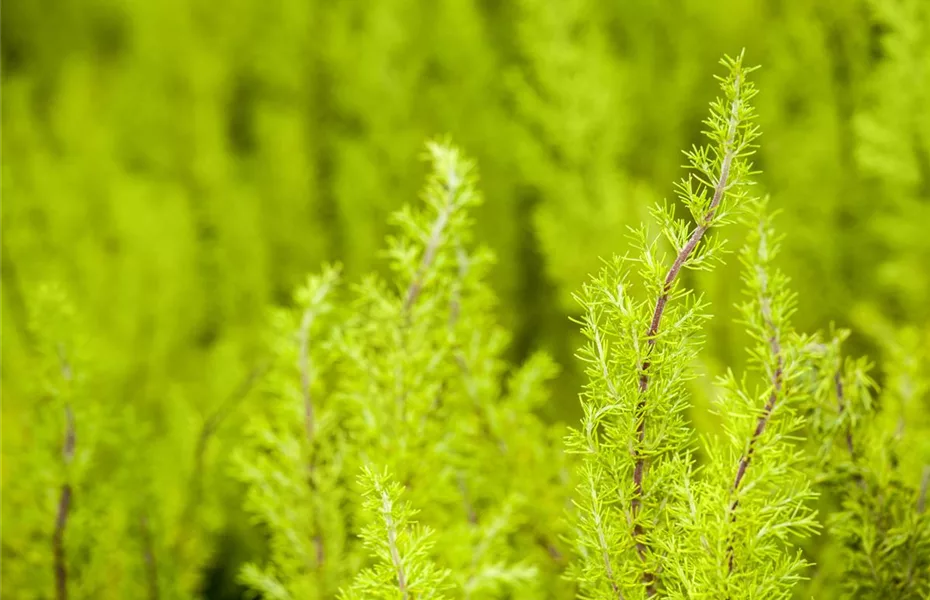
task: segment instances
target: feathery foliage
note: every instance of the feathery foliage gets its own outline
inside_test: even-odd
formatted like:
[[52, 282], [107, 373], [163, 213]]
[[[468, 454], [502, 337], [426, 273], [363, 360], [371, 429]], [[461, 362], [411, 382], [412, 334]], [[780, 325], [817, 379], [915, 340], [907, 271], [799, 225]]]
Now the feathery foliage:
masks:
[[[239, 450], [235, 471], [248, 488], [247, 508], [270, 538], [267, 564], [247, 564], [240, 579], [256, 592], [270, 598], [328, 597], [341, 588], [345, 597], [437, 597], [440, 592], [469, 597], [534, 594], [558, 574], [560, 523], [545, 520], [564, 506], [566, 477], [555, 433], [535, 415], [555, 366], [542, 354], [510, 373], [501, 357], [508, 340], [493, 318], [495, 301], [484, 280], [491, 258], [485, 250], [471, 250], [469, 210], [479, 202], [473, 164], [447, 143], [429, 145], [431, 172], [420, 207], [405, 207], [393, 218], [399, 233], [389, 239], [387, 255], [394, 279], [389, 283], [371, 275], [347, 291], [336, 292], [337, 270], [329, 268], [298, 291], [294, 309], [276, 314], [272, 346], [276, 357], [268, 377], [264, 417], [249, 422], [249, 445]], [[406, 524], [411, 516], [407, 503], [421, 510], [419, 522], [431, 531], [428, 542]]]
[[417, 513], [406, 503], [401, 501], [401, 486], [385, 474], [379, 474], [365, 468], [360, 483], [363, 489], [365, 511], [372, 522], [363, 529], [360, 536], [366, 549], [378, 560], [376, 565], [359, 573], [349, 588], [339, 595], [343, 598], [428, 599], [439, 599], [444, 597], [442, 591], [449, 576], [448, 571], [439, 570], [431, 561], [430, 554], [433, 544], [433, 532], [428, 528], [421, 528], [411, 520]]
[[688, 455], [691, 433], [684, 416], [689, 404], [687, 382], [694, 377], [689, 369], [699, 347], [705, 303], [681, 283], [680, 274], [686, 269], [710, 269], [719, 258], [721, 243], [714, 229], [729, 222], [746, 198], [753, 142], [758, 135], [750, 102], [756, 92], [748, 77], [741, 57], [722, 61], [728, 72], [721, 80], [723, 97], [712, 104], [707, 126], [708, 145], [687, 152], [690, 171], [677, 187], [678, 197], [692, 216], [693, 226], [675, 217], [672, 207], [658, 205], [653, 213], [673, 251], [671, 260], [660, 250], [658, 239], [651, 239], [645, 227], [634, 231], [640, 255], [616, 258], [578, 296], [586, 314], [580, 322], [588, 342], [580, 353], [590, 379], [581, 402], [584, 413], [581, 427], [568, 437], [568, 450], [582, 455], [581, 480], [576, 497], [582, 559], [574, 576], [590, 597], [651, 597], [657, 594], [659, 566], [668, 559], [663, 548], [678, 526], [664, 516], [690, 466]]
[[[56, 12], [25, 1], [3, 5], [3, 489], [2, 592], [20, 598], [356, 598], [922, 598], [930, 594], [930, 425], [927, 239], [928, 8], [921, 0], [839, 3], [681, 3], [671, 11], [650, 3], [419, 1], [345, 2], [233, 0], [222, 12], [202, 1], [146, 4], [62, 0]], [[710, 58], [749, 39], [764, 71], [729, 59], [698, 146]], [[475, 163], [446, 141], [427, 145], [427, 177], [420, 201], [401, 207], [421, 183], [420, 141], [435, 129], [449, 131], [482, 166], [483, 203]], [[674, 199], [649, 208], [675, 170], [678, 147], [692, 147]], [[584, 369], [580, 428], [562, 423], [579, 405], [570, 400]], [[740, 260], [724, 264], [724, 233], [745, 243]], [[782, 239], [752, 184], [778, 208]], [[615, 253], [588, 284], [582, 278]]]

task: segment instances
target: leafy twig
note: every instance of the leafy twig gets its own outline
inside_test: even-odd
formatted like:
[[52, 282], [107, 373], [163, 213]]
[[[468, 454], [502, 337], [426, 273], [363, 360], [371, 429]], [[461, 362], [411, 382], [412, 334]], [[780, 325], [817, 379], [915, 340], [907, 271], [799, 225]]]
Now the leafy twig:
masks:
[[[52, 540], [54, 560], [54, 569], [56, 585], [56, 599], [61, 600], [68, 600], [68, 576], [66, 554], [64, 546], [64, 537], [71, 508], [73, 491], [66, 472], [66, 480], [61, 487], [55, 522], [55, 527]], [[64, 408], [65, 416], [65, 433], [62, 448], [63, 461], [66, 469], [73, 459], [76, 445], [76, 431], [73, 412], [70, 405], [66, 403]], [[63, 348], [60, 344], [58, 350], [62, 377], [66, 385], [70, 385], [72, 378], [72, 369], [66, 358]]]
[[[642, 447], [645, 442], [646, 416], [646, 401], [645, 396], [649, 383], [649, 371], [651, 364], [648, 357], [656, 343], [662, 318], [672, 290], [681, 269], [692, 255], [704, 235], [712, 225], [718, 208], [726, 192], [732, 163], [739, 153], [739, 148], [735, 145], [737, 130], [739, 125], [740, 97], [740, 75], [734, 78], [734, 97], [731, 102], [726, 140], [724, 146], [724, 154], [710, 205], [700, 221], [698, 221], [687, 242], [678, 253], [664, 280], [661, 294], [657, 299], [647, 336], [647, 357], [640, 366], [639, 389], [641, 398], [637, 406], [637, 444], [634, 448], [635, 464], [633, 476], [634, 495], [632, 501], [632, 510], [635, 522], [633, 531], [637, 552], [641, 560], [645, 562], [648, 549], [643, 539], [644, 533], [642, 524], [636, 519], [640, 513], [643, 491], [643, 479], [645, 467], [645, 458], [642, 452]], [[642, 577], [649, 597], [656, 595], [656, 575], [647, 570]]]

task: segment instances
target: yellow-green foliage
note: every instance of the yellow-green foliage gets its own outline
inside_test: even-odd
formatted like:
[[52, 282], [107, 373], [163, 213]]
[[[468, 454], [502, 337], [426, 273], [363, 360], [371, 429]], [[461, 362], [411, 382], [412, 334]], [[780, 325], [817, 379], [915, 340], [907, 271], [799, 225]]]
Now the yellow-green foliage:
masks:
[[[778, 215], [764, 222], [785, 236], [769, 268], [798, 296], [785, 347], [799, 372], [788, 418], [769, 447], [803, 449], [818, 499], [809, 499], [804, 478], [788, 478], [823, 528], [778, 564], [811, 579], [792, 588], [797, 597], [918, 597], [926, 592], [926, 466], [930, 461], [930, 240], [930, 4], [926, 0], [570, 1], [284, 0], [121, 2], [114, 0], [4, 0], [0, 50], [2, 73], [2, 586], [10, 597], [56, 598], [57, 563], [67, 566], [67, 591], [72, 598], [224, 598], [277, 585], [297, 598], [369, 593], [352, 578], [379, 563], [357, 534], [377, 521], [362, 501], [393, 481], [402, 488], [398, 502], [432, 530], [430, 556], [447, 597], [565, 597], [603, 587], [586, 552], [602, 544], [574, 530], [592, 510], [572, 490], [627, 468], [619, 443], [595, 463], [562, 452], [563, 433], [605, 398], [577, 400], [590, 375], [573, 353], [585, 340], [571, 319], [589, 323], [592, 309], [572, 300], [581, 288], [597, 313], [615, 292], [613, 278], [650, 248], [652, 280], [678, 246], [681, 229], [662, 214], [684, 214], [689, 195], [674, 196], [685, 149], [702, 144], [707, 102], [717, 93], [708, 71], [720, 55], [744, 47], [759, 94], [753, 100], [762, 136], [750, 180]], [[728, 259], [711, 270], [683, 269], [670, 314], [689, 334], [657, 351], [679, 359], [651, 447], [639, 449], [657, 462], [642, 513], [611, 522], [619, 544], [640, 524], [644, 535], [723, 523], [719, 482], [744, 439], [738, 432], [769, 381], [754, 335], [730, 308], [744, 299], [739, 260]], [[683, 573], [717, 591], [730, 585], [709, 571], [721, 552], [697, 556], [682, 547], [679, 577], [661, 577], [662, 554], [648, 555], [661, 593], [684, 590]], [[688, 474], [709, 513], [700, 521], [666, 510], [682, 490], [661, 488], [673, 473]], [[757, 222], [721, 230], [720, 251], [740, 247]], [[424, 167], [423, 141], [448, 134], [462, 149], [435, 144]], [[671, 553], [694, 540], [683, 530], [654, 551]], [[434, 225], [448, 211], [434, 255], [427, 261]], [[71, 493], [63, 529], [56, 524], [66, 486]], [[681, 516], [667, 523], [634, 522], [659, 514]], [[451, 182], [463, 205], [443, 205]], [[646, 337], [635, 310], [624, 323]], [[850, 404], [837, 403], [837, 372]], [[912, 578], [893, 571], [906, 556]], [[631, 378], [631, 363], [608, 365]], [[620, 345], [635, 339], [612, 329]]]

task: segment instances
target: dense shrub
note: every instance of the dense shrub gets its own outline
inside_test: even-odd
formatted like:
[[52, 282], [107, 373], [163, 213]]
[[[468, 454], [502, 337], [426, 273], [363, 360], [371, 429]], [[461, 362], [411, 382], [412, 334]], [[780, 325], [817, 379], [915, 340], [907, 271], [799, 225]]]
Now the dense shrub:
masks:
[[[925, 508], [930, 465], [930, 276], [927, 238], [930, 10], [919, 0], [820, 5], [805, 2], [681, 3], [674, 11], [635, 1], [618, 7], [586, 2], [233, 2], [220, 11], [202, 2], [131, 5], [95, 2], [5, 2], [3, 25], [3, 594], [18, 598], [365, 597], [779, 597], [922, 598], [930, 594], [930, 526]], [[722, 95], [700, 127], [711, 59], [726, 47], [750, 43], [759, 72], [725, 60]], [[422, 139], [445, 130], [482, 166], [482, 203], [475, 164], [445, 140], [428, 145], [428, 182], [417, 204]], [[682, 147], [690, 172], [670, 197]], [[726, 237], [743, 247], [740, 262], [726, 257]]]

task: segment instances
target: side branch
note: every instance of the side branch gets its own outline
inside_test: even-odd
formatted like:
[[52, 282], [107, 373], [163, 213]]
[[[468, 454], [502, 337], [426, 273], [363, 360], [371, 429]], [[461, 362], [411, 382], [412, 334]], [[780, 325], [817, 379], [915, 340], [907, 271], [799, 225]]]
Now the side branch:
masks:
[[[310, 357], [310, 331], [317, 315], [315, 309], [324, 299], [330, 290], [330, 285], [323, 284], [303, 314], [298, 334], [299, 342], [299, 364], [301, 393], [304, 404], [304, 420], [307, 449], [309, 460], [307, 478], [308, 485], [313, 493], [317, 494], [316, 469], [316, 454], [314, 450], [315, 434], [315, 410], [313, 396], [311, 390], [311, 378], [313, 366]], [[325, 557], [325, 552], [322, 535], [319, 529], [320, 521], [318, 504], [314, 498], [313, 517], [316, 531], [312, 541], [315, 551], [317, 568], [321, 568]]]
[[67, 600], [68, 596], [67, 583], [67, 570], [64, 543], [64, 535], [70, 510], [72, 495], [72, 486], [68, 483], [64, 483], [61, 488], [58, 505], [53, 540], [54, 567], [56, 586], [56, 600]]
[[[844, 385], [841, 373], [842, 365], [839, 366], [834, 376], [834, 381], [835, 389], [838, 405], [838, 411], [841, 416], [846, 408]], [[855, 452], [851, 424], [848, 424], [845, 433], [845, 440], [848, 452], [852, 460], [855, 460]]]
[[[54, 572], [56, 585], [56, 600], [67, 600], [68, 596], [67, 573], [67, 562], [64, 544], [64, 537], [71, 508], [73, 492], [71, 484], [66, 473], [64, 482], [61, 487], [55, 522], [55, 526], [52, 539]], [[65, 417], [65, 432], [62, 447], [62, 456], [66, 471], [73, 458], [76, 444], [76, 432], [73, 411], [68, 403], [64, 407]], [[72, 369], [65, 356], [63, 348], [58, 347], [62, 378], [67, 386], [72, 382]]]
[[433, 225], [423, 257], [414, 277], [408, 287], [405, 297], [403, 308], [405, 313], [409, 312], [421, 292], [426, 275], [433, 263], [442, 241], [444, 233], [455, 207], [455, 199], [459, 185], [450, 182], [446, 186], [447, 194], [447, 201]]
[[616, 581], [610, 557], [609, 548], [604, 531], [604, 527], [601, 518], [600, 514], [597, 509], [598, 503], [597, 491], [594, 482], [592, 478], [589, 482], [592, 502], [592, 510], [595, 527], [598, 537], [598, 542], [608, 581], [618, 600], [625, 600], [625, 597]]
[[380, 490], [382, 501], [382, 510], [388, 537], [388, 545], [393, 565], [396, 573], [398, 588], [401, 593], [403, 600], [407, 600], [408, 594], [406, 576], [402, 561], [397, 545], [397, 534], [395, 525], [392, 514], [392, 501], [386, 490]]
[[[701, 220], [696, 226], [684, 247], [679, 252], [663, 283], [662, 293], [657, 300], [647, 335], [647, 358], [653, 350], [660, 327], [661, 321], [675, 282], [682, 268], [688, 261], [706, 232], [710, 229], [720, 204], [725, 195], [732, 165], [738, 154], [735, 144], [739, 123], [740, 99], [739, 95], [740, 77], [736, 76], [734, 84], [737, 94], [731, 102], [727, 136], [724, 146], [724, 153], [711, 202]], [[641, 524], [638, 520], [642, 502], [645, 461], [642, 448], [645, 441], [646, 393], [648, 389], [651, 363], [648, 358], [641, 363], [639, 382], [640, 400], [636, 408], [637, 430], [637, 443], [634, 447], [633, 453], [635, 461], [633, 477], [634, 496], [631, 505], [634, 521], [633, 533], [639, 558], [645, 563], [648, 548], [643, 540], [644, 532]], [[657, 594], [655, 574], [647, 570], [643, 576], [648, 598]]]
[[[838, 406], [838, 412], [841, 416], [846, 409], [847, 404], [845, 396], [845, 386], [842, 377], [842, 359], [839, 359], [839, 364], [834, 375], [834, 383]], [[852, 427], [852, 423], [847, 423], [845, 434], [845, 442], [850, 459], [854, 466], [857, 458], [855, 450]], [[868, 493], [868, 485], [861, 472], [856, 471], [854, 478], [860, 489], [864, 492]]]
[[[761, 301], [763, 316], [766, 327], [770, 330], [769, 347], [775, 368], [771, 376], [771, 385], [772, 389], [761, 413], [758, 418], [746, 450], [740, 459], [736, 475], [731, 488], [731, 494], [732, 500], [728, 510], [731, 524], [736, 521], [736, 510], [739, 504], [739, 500], [736, 496], [753, 457], [758, 440], [764, 432], [784, 386], [784, 356], [780, 338], [780, 332], [772, 320], [769, 299], [764, 296]], [[727, 548], [728, 574], [733, 572], [734, 566], [734, 549], [732, 539]]]
[[158, 600], [160, 596], [158, 566], [156, 559], [151, 529], [147, 515], [143, 514], [140, 520], [140, 526], [143, 544], [143, 558], [145, 565], [147, 587], [149, 600]]
[[304, 402], [305, 429], [309, 447], [313, 445], [315, 433], [315, 413], [313, 399], [311, 393], [311, 373], [312, 367], [309, 356], [310, 330], [317, 315], [315, 308], [322, 302], [331, 289], [331, 284], [323, 283], [303, 314], [298, 334], [299, 342], [299, 362], [298, 366], [301, 378], [301, 392]]

